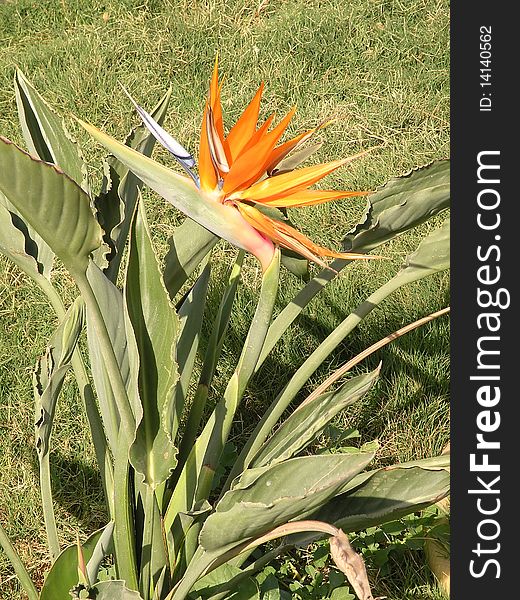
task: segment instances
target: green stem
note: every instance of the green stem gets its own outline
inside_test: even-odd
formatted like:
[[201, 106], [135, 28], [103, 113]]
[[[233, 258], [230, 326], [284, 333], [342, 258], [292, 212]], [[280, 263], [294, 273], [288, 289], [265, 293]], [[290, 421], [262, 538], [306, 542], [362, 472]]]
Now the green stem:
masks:
[[17, 576], [29, 599], [30, 600], [38, 600], [39, 596], [35, 586], [29, 575], [18, 554], [8, 538], [4, 529], [0, 523], [0, 544], [11, 563]]
[[49, 458], [48, 452], [39, 458], [40, 491], [46, 531], [47, 537], [47, 542], [51, 561], [53, 564], [60, 553], [60, 549], [54, 511], [52, 495]]
[[352, 261], [344, 259], [336, 259], [331, 263], [330, 268], [324, 269], [304, 286], [293, 299], [278, 315], [269, 328], [263, 348], [258, 362], [255, 371], [258, 371], [269, 354], [279, 340], [288, 328], [312, 299], [329, 283], [337, 276], [340, 271]]

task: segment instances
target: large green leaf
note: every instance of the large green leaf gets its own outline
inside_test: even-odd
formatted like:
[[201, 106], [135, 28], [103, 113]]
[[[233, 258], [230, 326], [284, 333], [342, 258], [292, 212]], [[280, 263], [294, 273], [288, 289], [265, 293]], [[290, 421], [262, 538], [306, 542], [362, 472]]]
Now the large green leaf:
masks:
[[379, 367], [370, 373], [354, 377], [341, 386], [338, 390], [320, 395], [292, 414], [265, 443], [251, 463], [252, 468], [275, 464], [293, 456], [311, 442], [338, 413], [359, 399], [373, 386], [379, 375]]
[[137, 378], [142, 410], [142, 419], [137, 425], [136, 438], [130, 450], [130, 456], [133, 466], [144, 478], [144, 482], [154, 488], [167, 479], [176, 464], [176, 449], [174, 440], [180, 417], [176, 412], [174, 389], [179, 377], [176, 361], [176, 348], [179, 325], [178, 317], [171, 303], [163, 283], [157, 259], [153, 249], [143, 204], [140, 201], [131, 233], [129, 255], [124, 288], [125, 310], [136, 339], [128, 338], [130, 363], [133, 379]]
[[[87, 277], [103, 319], [118, 366], [119, 371], [127, 389], [130, 384], [130, 371], [128, 355], [127, 338], [124, 321], [122, 293], [104, 274], [92, 261], [87, 271]], [[87, 308], [87, 337], [93, 378], [105, 429], [111, 450], [114, 455], [118, 442], [118, 436], [120, 421], [120, 410], [106, 364], [91, 312]]]
[[[105, 240], [112, 250], [109, 265], [106, 271], [108, 277], [115, 282], [134, 213], [139, 191], [143, 183], [122, 163], [117, 158], [110, 156], [105, 166], [106, 171], [102, 191], [95, 201], [95, 205], [98, 212], [99, 218], [105, 232]], [[131, 131], [125, 141], [126, 145], [147, 156], [151, 155], [156, 142], [154, 136], [141, 124]], [[164, 120], [171, 96], [171, 87], [151, 112], [152, 117], [161, 125]]]
[[[0, 191], [0, 250], [40, 286], [45, 293], [59, 318], [63, 318], [65, 311], [58, 293], [49, 280], [51, 266], [54, 254], [43, 240], [30, 228], [21, 225], [22, 219], [8, 208], [12, 206]], [[106, 444], [105, 435], [100, 420], [92, 389], [88, 379], [81, 355], [76, 351], [72, 363], [78, 383], [80, 394], [84, 402], [92, 433], [97, 456], [105, 484], [109, 486], [106, 478], [110, 476], [110, 465], [105, 458]]]
[[422, 240], [415, 252], [407, 256], [402, 269], [395, 277], [414, 280], [441, 271], [448, 269], [450, 265], [450, 221], [448, 218], [439, 228], [433, 231]]
[[[65, 549], [59, 556], [46, 576], [45, 581], [40, 594], [40, 600], [72, 600], [69, 592], [74, 586], [78, 584], [78, 555], [77, 546], [73, 545]], [[100, 538], [104, 530], [102, 529], [91, 535], [82, 545], [83, 553], [85, 561], [89, 561]]]
[[441, 160], [412, 171], [404, 176], [393, 178], [383, 186], [368, 196], [368, 205], [362, 221], [344, 237], [344, 246], [347, 251], [367, 252], [409, 229], [416, 226], [449, 207], [450, 195], [450, 160]]
[[[2, 216], [2, 223], [0, 230], [0, 250], [4, 253], [34, 280], [41, 285], [41, 281], [36, 275], [42, 274], [49, 282], [55, 255], [49, 246], [31, 226], [27, 224], [15, 208], [8, 200], [2, 192], [0, 192], [0, 206], [9, 212], [9, 216]], [[35, 265], [26, 257], [32, 257], [36, 263]], [[23, 237], [23, 247], [21, 243], [20, 233]]]
[[14, 207], [27, 224], [33, 228], [63, 262], [70, 272], [75, 276], [84, 274], [87, 268], [90, 254], [102, 244], [102, 232], [92, 212], [88, 195], [71, 179], [56, 167], [30, 156], [7, 139], [0, 137], [0, 190]]
[[21, 71], [17, 70], [15, 76], [15, 88], [17, 107], [23, 134], [30, 153], [47, 162], [55, 164], [77, 183], [88, 191], [87, 185], [83, 183], [86, 173], [86, 169], [77, 144], [72, 139], [65, 127], [63, 121], [34, 88]]
[[[346, 532], [357, 531], [379, 524], [397, 519], [433, 504], [448, 494], [450, 483], [450, 476], [446, 466], [449, 462], [449, 456], [444, 456], [438, 464], [429, 459], [396, 465], [361, 474], [358, 480], [351, 479], [352, 489], [331, 499], [316, 511], [310, 518], [332, 523]], [[292, 536], [290, 541], [298, 544], [308, 542], [310, 538], [306, 535]]]
[[282, 524], [310, 513], [338, 493], [342, 486], [370, 463], [374, 456], [374, 452], [359, 452], [350, 454], [338, 454], [300, 457], [287, 460], [268, 469], [263, 468], [246, 471], [232, 490], [225, 493], [216, 507], [216, 511], [207, 518], [200, 535], [200, 543], [208, 551], [216, 550], [230, 544], [261, 535]]
[[[219, 588], [238, 575], [242, 574], [241, 569], [227, 563], [220, 566], [197, 581], [189, 594], [189, 598], [195, 599], [204, 598], [209, 598], [219, 592]], [[232, 592], [225, 596], [225, 600], [259, 600], [260, 596], [257, 584], [251, 577], [245, 577], [241, 579], [236, 591]]]

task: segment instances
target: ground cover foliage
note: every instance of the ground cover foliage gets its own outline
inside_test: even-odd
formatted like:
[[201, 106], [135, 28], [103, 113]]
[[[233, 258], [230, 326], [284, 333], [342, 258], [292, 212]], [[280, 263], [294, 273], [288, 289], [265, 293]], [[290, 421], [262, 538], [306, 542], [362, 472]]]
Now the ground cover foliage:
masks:
[[[333, 115], [338, 120], [324, 131], [320, 162], [353, 153], [361, 147], [383, 144], [369, 157], [329, 177], [331, 188], [372, 189], [411, 168], [448, 155], [448, 90], [447, 5], [436, 3], [333, 2], [199, 3], [169, 2], [93, 4], [9, 2], [0, 5], [1, 134], [21, 142], [11, 84], [17, 63], [46, 98], [64, 114], [76, 113], [120, 138], [136, 121], [118, 82], [123, 83], [141, 103], [152, 106], [172, 84], [172, 98], [165, 125], [187, 146], [196, 147], [201, 111], [215, 51], [218, 47], [231, 94], [223, 99], [230, 118], [237, 117], [260, 80], [268, 81], [265, 109], [285, 110], [296, 101], [295, 133]], [[2, 256], [1, 285], [2, 330], [0, 375], [2, 444], [0, 486], [2, 520], [34, 577], [43, 572], [47, 562], [37, 485], [37, 463], [34, 451], [31, 370], [56, 324], [48, 321], [46, 299]], [[358, 372], [363, 372], [383, 361], [382, 376], [372, 391], [322, 435], [321, 447], [340, 430], [355, 427], [362, 442], [379, 438], [378, 465], [439, 454], [448, 439], [447, 373], [448, 321], [440, 319], [383, 350]], [[252, 428], [279, 386], [347, 313], [394, 272], [424, 234], [439, 224], [429, 222], [417, 231], [392, 241], [384, 250], [393, 261], [354, 265], [315, 301], [283, 339], [247, 391], [240, 418], [230, 437], [236, 445]], [[105, 523], [103, 497], [86, 426], [72, 382], [65, 388], [55, 428], [51, 463], [61, 543], [71, 543], [78, 527], [83, 537]], [[448, 303], [448, 277], [443, 273], [402, 289], [370, 316], [308, 384], [301, 398], [337, 366], [385, 334]], [[317, 241], [327, 244], [338, 241], [363, 213], [364, 200], [338, 202], [293, 215], [299, 227]], [[224, 367], [214, 382], [214, 399], [220, 396], [239, 354], [245, 331], [253, 313], [260, 275], [254, 260], [246, 259], [245, 284], [240, 291], [224, 349], [229, 372]], [[400, 561], [375, 591], [397, 598], [436, 598], [430, 577], [416, 559]], [[150, 193], [144, 194], [155, 244], [166, 252], [166, 240], [177, 223], [171, 209]], [[285, 272], [277, 305], [282, 308], [301, 285], [300, 280]], [[7, 599], [20, 592], [2, 555], [2, 593]], [[70, 127], [87, 149], [89, 163], [94, 165], [102, 152], [71, 122]], [[221, 286], [216, 276], [209, 292], [208, 309], [214, 310]], [[58, 279], [65, 295], [73, 296], [71, 279], [63, 271]], [[234, 255], [230, 247], [221, 243], [218, 250], [227, 265]], [[295, 562], [302, 566], [306, 560], [299, 554]], [[155, 153], [167, 161], [166, 153]]]

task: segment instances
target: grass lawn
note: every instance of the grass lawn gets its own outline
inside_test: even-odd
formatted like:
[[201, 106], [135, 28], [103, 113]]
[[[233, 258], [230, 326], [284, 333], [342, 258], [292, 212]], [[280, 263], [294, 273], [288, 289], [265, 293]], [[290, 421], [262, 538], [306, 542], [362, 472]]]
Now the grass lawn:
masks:
[[[266, 83], [261, 115], [283, 114], [295, 103], [298, 110], [288, 133], [298, 133], [334, 116], [336, 120], [320, 134], [325, 143], [315, 158], [322, 163], [375, 147], [374, 152], [329, 176], [325, 185], [340, 189], [373, 189], [396, 175], [449, 154], [449, 5], [447, 0], [200, 0], [0, 0], [0, 134], [22, 144], [14, 97], [13, 76], [17, 64], [46, 99], [64, 115], [76, 114], [121, 139], [138, 121], [119, 84], [123, 84], [144, 107], [153, 107], [171, 84], [172, 99], [165, 127], [190, 150], [196, 152], [201, 115], [209, 78], [217, 49], [225, 79], [222, 95], [225, 121], [233, 124], [263, 79]], [[0, 518], [33, 576], [42, 580], [47, 563], [44, 530], [37, 483], [37, 460], [33, 445], [33, 406], [31, 370], [55, 325], [44, 296], [19, 271], [0, 255]], [[359, 369], [373, 368], [382, 359], [382, 376], [375, 389], [336, 424], [359, 429], [362, 442], [380, 439], [379, 464], [439, 454], [449, 438], [449, 322], [445, 317], [409, 335], [371, 357]], [[390, 261], [354, 263], [313, 302], [281, 341], [248, 390], [233, 437], [236, 441], [253, 427], [261, 411], [308, 354], [362, 300], [397, 271], [404, 257], [433, 225], [429, 223], [381, 248]], [[58, 522], [64, 545], [105, 524], [103, 500], [85, 420], [72, 383], [66, 387], [56, 418], [51, 459]], [[446, 272], [403, 288], [369, 316], [310, 382], [315, 384], [359, 351], [407, 323], [449, 304], [449, 277]], [[361, 198], [291, 211], [292, 221], [316, 242], [334, 248], [362, 215], [366, 202]], [[383, 578], [373, 569], [376, 595], [387, 595], [390, 600], [440, 599], [420, 552], [393, 564], [390, 575]], [[225, 349], [229, 372], [234, 368], [254, 305], [260, 276], [255, 260], [247, 259], [243, 285]], [[167, 239], [180, 218], [153, 194], [145, 194], [157, 247], [164, 255]], [[0, 551], [0, 600], [22, 598], [5, 556]], [[223, 262], [211, 285], [214, 298], [235, 251], [221, 242], [216, 251]], [[282, 308], [302, 285], [300, 280], [284, 271], [278, 304]], [[68, 117], [67, 124], [81, 142], [88, 160], [94, 165], [102, 153]], [[75, 292], [67, 275], [58, 267], [55, 277], [71, 299]], [[213, 396], [220, 394], [228, 373], [223, 369], [214, 385]], [[171, 164], [164, 151], [155, 154]]]

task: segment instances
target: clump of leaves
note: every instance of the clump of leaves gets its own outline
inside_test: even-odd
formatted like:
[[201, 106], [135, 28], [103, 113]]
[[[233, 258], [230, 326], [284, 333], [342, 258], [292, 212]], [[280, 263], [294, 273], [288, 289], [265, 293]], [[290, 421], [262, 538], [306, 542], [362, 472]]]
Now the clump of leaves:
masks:
[[[363, 561], [352, 548], [346, 534], [400, 518], [437, 501], [449, 492], [448, 455], [367, 470], [378, 450], [377, 442], [351, 448], [348, 435], [337, 437], [324, 453], [308, 454], [314, 442], [337, 415], [362, 398], [376, 383], [380, 368], [353, 377], [345, 374], [356, 364], [399, 335], [447, 312], [446, 308], [386, 336], [340, 367], [295, 407], [294, 402], [311, 377], [361, 321], [400, 288], [449, 268], [449, 220], [427, 234], [394, 275], [357, 306], [346, 305], [346, 317], [307, 358], [280, 390], [240, 449], [227, 444], [247, 387], [281, 337], [310, 302], [342, 269], [386, 242], [449, 208], [449, 161], [440, 161], [393, 179], [370, 195], [363, 219], [345, 235], [341, 254], [318, 247], [284, 222], [276, 222], [250, 205], [254, 198], [279, 205], [279, 193], [295, 192], [278, 208], [339, 197], [335, 191], [306, 189], [345, 161], [295, 170], [308, 153], [288, 156], [312, 131], [276, 147], [285, 127], [269, 130], [270, 121], [256, 131], [254, 102], [236, 131], [244, 157], [225, 135], [217, 100], [220, 88], [214, 76], [205, 118], [197, 176], [194, 158], [161, 128], [171, 93], [149, 114], [137, 106], [144, 123], [121, 143], [89, 125], [85, 128], [112, 153], [101, 169], [106, 176], [100, 190], [94, 190], [82, 154], [53, 110], [19, 71], [15, 80], [20, 119], [28, 153], [0, 136], [0, 251], [43, 290], [59, 323], [34, 371], [35, 431], [41, 494], [51, 568], [39, 592], [0, 524], [0, 542], [30, 600], [67, 600], [71, 593], [103, 600], [180, 600], [204, 598], [255, 600], [268, 584], [253, 577], [280, 553], [327, 536], [336, 569], [312, 567], [285, 588], [290, 594], [314, 593], [336, 598], [355, 593], [360, 600], [373, 600]], [[73, 370], [91, 433], [107, 505], [108, 523], [80, 548], [63, 548], [55, 519], [49, 457], [53, 422], [67, 371]], [[263, 270], [256, 309], [240, 355], [222, 395], [210, 398], [215, 373], [225, 357], [222, 351], [241, 279], [245, 250], [258, 256]], [[187, 216], [170, 240], [170, 252], [161, 258], [155, 250], [140, 190], [144, 183]], [[205, 305], [212, 272], [213, 249], [221, 237], [239, 247], [216, 313], [209, 315]], [[282, 266], [307, 273], [308, 259], [326, 267], [303, 285], [295, 297], [273, 318]], [[54, 266], [60, 261], [76, 284], [78, 296], [70, 303], [56, 284]], [[188, 178], [150, 158], [156, 139], [167, 147]], [[281, 538], [274, 556], [267, 551], [255, 563], [246, 563], [253, 550]], [[204, 319], [211, 323], [204, 354], [199, 347]], [[301, 259], [283, 263], [282, 250], [298, 251]], [[88, 361], [77, 343], [86, 330]], [[255, 184], [251, 185], [249, 168], [256, 163]], [[229, 166], [226, 147], [237, 160]], [[336, 259], [328, 266], [322, 260], [330, 255]]]

